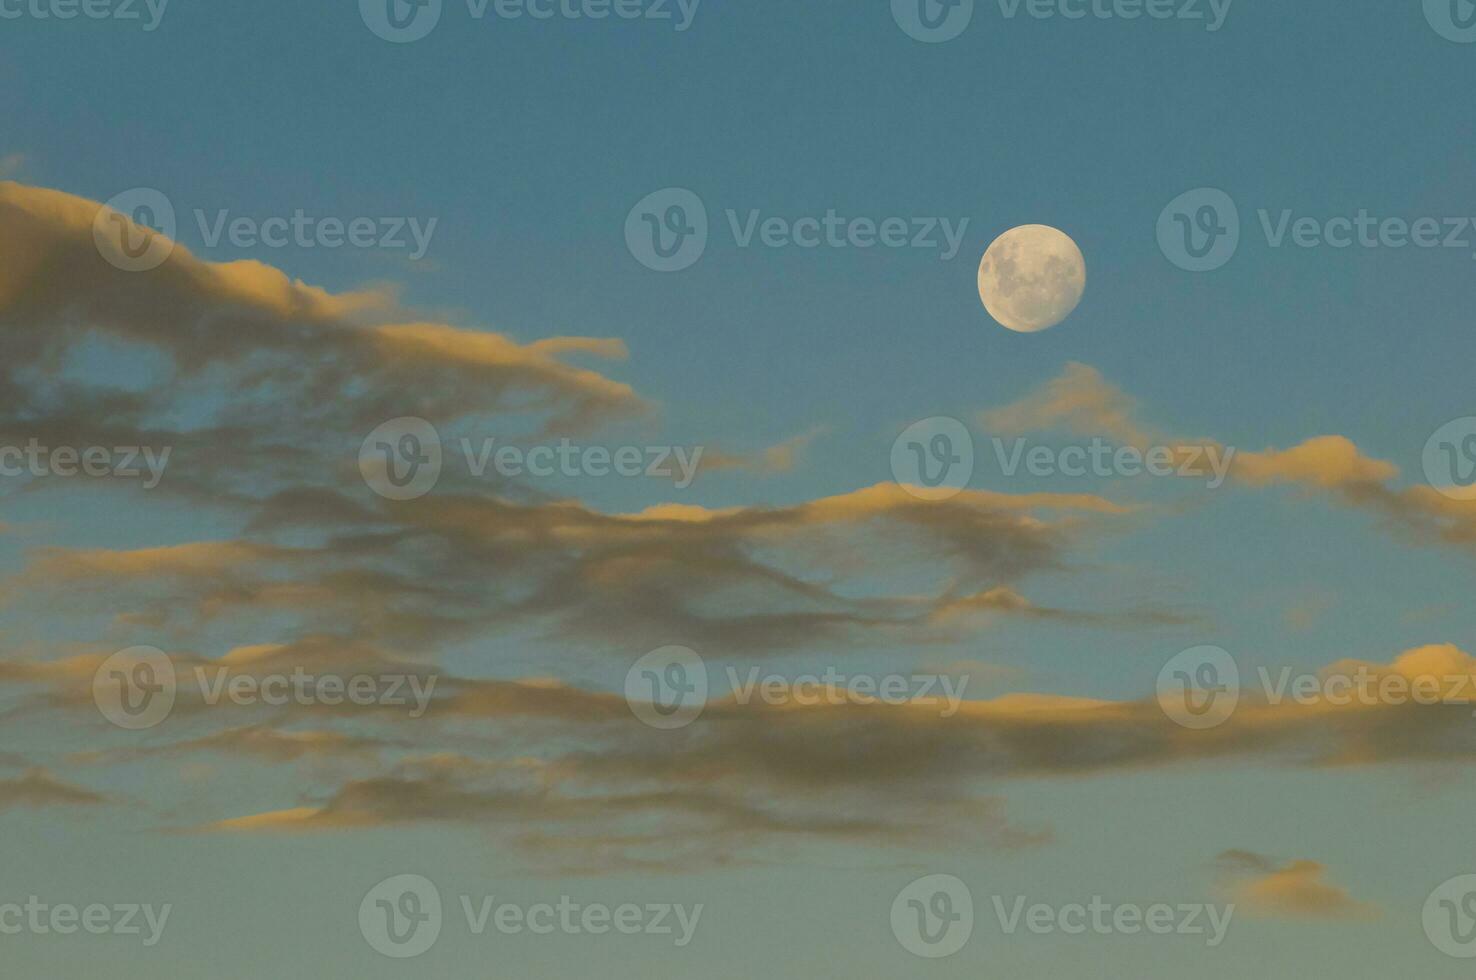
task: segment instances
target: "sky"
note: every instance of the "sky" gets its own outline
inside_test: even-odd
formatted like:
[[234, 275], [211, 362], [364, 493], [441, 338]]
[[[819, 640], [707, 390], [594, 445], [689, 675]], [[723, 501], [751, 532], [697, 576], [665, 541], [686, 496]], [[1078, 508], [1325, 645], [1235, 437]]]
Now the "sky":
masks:
[[338, 0], [319, 4], [0, 0], [0, 857], [0, 949], [6, 977], [525, 977], [1012, 977], [1466, 976], [1476, 945], [1476, 861], [1464, 841], [1475, 702], [1476, 410], [1472, 394], [1476, 171], [1471, 141], [1476, 8], [1468, 0], [1271, 4], [1249, 0], [870, 0], [812, 3], [628, 0]]

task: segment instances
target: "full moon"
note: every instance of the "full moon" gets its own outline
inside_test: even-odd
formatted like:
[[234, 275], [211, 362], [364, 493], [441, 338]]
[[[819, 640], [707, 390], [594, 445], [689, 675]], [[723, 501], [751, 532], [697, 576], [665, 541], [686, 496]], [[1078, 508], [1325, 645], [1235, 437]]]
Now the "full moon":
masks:
[[1008, 230], [994, 241], [983, 256], [978, 273], [978, 287], [981, 300], [991, 316], [1008, 329], [1024, 333], [1043, 331], [1063, 321], [1076, 309], [1083, 295], [1086, 282], [1085, 260], [1076, 243], [1060, 230], [1045, 225], [1025, 225]]

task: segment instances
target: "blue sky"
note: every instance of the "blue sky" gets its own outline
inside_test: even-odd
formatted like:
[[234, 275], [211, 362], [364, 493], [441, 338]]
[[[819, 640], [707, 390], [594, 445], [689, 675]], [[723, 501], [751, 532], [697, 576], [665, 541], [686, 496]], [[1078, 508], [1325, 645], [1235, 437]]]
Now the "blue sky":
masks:
[[[1441, 881], [1475, 871], [1450, 831], [1472, 801], [1457, 769], [1473, 748], [1460, 727], [1385, 705], [1355, 717], [1247, 712], [1196, 742], [1150, 711], [1158, 671], [1179, 650], [1213, 643], [1253, 668], [1325, 670], [1344, 659], [1391, 667], [1404, 651], [1438, 648], [1469, 670], [1472, 504], [1429, 492], [1421, 456], [1433, 431], [1472, 412], [1471, 248], [1271, 247], [1259, 216], [1476, 219], [1469, 88], [1476, 47], [1440, 37], [1420, 3], [1234, 3], [1219, 31], [1196, 20], [1008, 17], [984, 0], [957, 39], [923, 44], [900, 30], [887, 3], [700, 3], [686, 31], [660, 21], [476, 18], [457, 0], [423, 41], [392, 45], [369, 31], [355, 3], [229, 5], [172, 0], [155, 30], [119, 20], [0, 19], [0, 187], [0, 330], [6, 334], [0, 441], [171, 442], [177, 451], [157, 491], [108, 480], [0, 477], [7, 766], [0, 775], [9, 901], [172, 902], [174, 919], [157, 948], [114, 937], [0, 936], [13, 975], [386, 977], [487, 975], [1052, 977], [1102, 969], [1148, 977], [1463, 975], [1421, 930], [1421, 906]], [[142, 734], [110, 727], [90, 704], [91, 669], [116, 650], [143, 644], [204, 666], [273, 643], [283, 663], [408, 663], [442, 675], [445, 700], [422, 726], [361, 715], [199, 709]], [[967, 673], [977, 712], [917, 743], [888, 718], [714, 717], [665, 739], [603, 715], [639, 655], [665, 643], [696, 647], [713, 670]], [[370, 428], [415, 414], [460, 437], [704, 448], [727, 461], [682, 491], [658, 480], [604, 478], [443, 482], [426, 498], [393, 505], [368, 491], [354, 464]], [[683, 950], [655, 937], [471, 937], [454, 919], [422, 960], [380, 958], [354, 924], [365, 891], [396, 873], [424, 874], [447, 896], [705, 904], [702, 928]], [[991, 437], [1062, 447], [1129, 427], [1109, 411], [1059, 408], [1073, 398], [1123, 408], [1133, 427], [1170, 442], [1232, 446], [1242, 463], [1219, 491], [1181, 480], [1005, 475]], [[1067, 320], [1038, 334], [1006, 331], [982, 307], [975, 278], [984, 250], [1009, 228], [1058, 227], [1085, 256], [1086, 294]], [[1185, 937], [999, 935], [991, 895], [1054, 902], [1238, 902], [1224, 946]], [[738, 247], [727, 211], [739, 216], [966, 219], [960, 250]], [[211, 246], [194, 215], [435, 220], [423, 260], [396, 249]], [[179, 213], [178, 246], [160, 270], [131, 274], [102, 266], [84, 230], [100, 203], [139, 186], [159, 190]], [[903, 428], [934, 416], [964, 420], [977, 447], [970, 492], [927, 511], [897, 485], [890, 448]], [[979, 912], [971, 944], [946, 960], [915, 959], [887, 924], [899, 888], [935, 872], [965, 880]], [[626, 248], [626, 216], [646, 195], [677, 186], [699, 195], [713, 224], [701, 261], [680, 273], [651, 272]], [[1160, 251], [1154, 228], [1171, 199], [1209, 186], [1237, 203], [1244, 235], [1232, 262], [1208, 274], [1179, 270]], [[1052, 399], [1059, 425], [1002, 432], [984, 414]], [[363, 738], [284, 755], [238, 735]], [[696, 791], [708, 807], [754, 807], [691, 843]], [[605, 808], [582, 822], [544, 806], [560, 792]], [[887, 827], [857, 837], [835, 832], [835, 820], [874, 816]], [[983, 614], [951, 619], [949, 600], [990, 595]], [[91, 398], [120, 387], [138, 394], [138, 413]], [[594, 415], [566, 432], [547, 416], [590, 404]], [[1062, 698], [1100, 701], [1091, 729]], [[288, 826], [224, 825], [288, 812]]]

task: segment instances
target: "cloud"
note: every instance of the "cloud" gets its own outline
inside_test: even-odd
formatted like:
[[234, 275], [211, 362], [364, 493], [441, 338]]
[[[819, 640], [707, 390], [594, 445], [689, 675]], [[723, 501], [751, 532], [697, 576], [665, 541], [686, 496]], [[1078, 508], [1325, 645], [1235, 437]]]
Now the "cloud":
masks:
[[825, 428], [816, 428], [753, 454], [738, 454], [709, 449], [704, 452], [699, 472], [713, 472], [725, 470], [742, 470], [761, 475], [771, 475], [787, 473], [794, 469], [800, 457], [813, 441], [825, 432]]
[[[936, 609], [956, 600], [957, 591], [995, 588], [1046, 570], [1065, 571], [1070, 544], [1097, 524], [1126, 516], [1128, 509], [1092, 495], [965, 493], [945, 502], [922, 502], [892, 483], [785, 506], [712, 509], [691, 505], [662, 505], [626, 514], [600, 512], [574, 501], [526, 503], [490, 496], [438, 494], [433, 506], [394, 506], [321, 493], [272, 498], [255, 519], [255, 538], [126, 551], [43, 549], [4, 588], [15, 597], [67, 589], [68, 602], [101, 602], [111, 614], [188, 629], [233, 618], [246, 621], [267, 612], [296, 618], [299, 635], [331, 634], [351, 622], [355, 632], [402, 645], [448, 642], [496, 626], [523, 624], [621, 650], [665, 645], [675, 638], [715, 653], [765, 654], [821, 642], [864, 644], [942, 637], [953, 624]], [[887, 595], [879, 585], [888, 573], [911, 564], [937, 581], [937, 596]], [[273, 534], [310, 525], [321, 541], [288, 547], [270, 543]], [[71, 591], [85, 585], [88, 600]]]
[[536, 866], [562, 873], [603, 873], [636, 869], [671, 873], [764, 862], [798, 847], [825, 843], [920, 847], [929, 850], [964, 841], [1006, 848], [1030, 847], [1050, 840], [1049, 832], [1018, 829], [1005, 818], [1003, 800], [989, 798], [874, 802], [868, 807], [845, 806], [833, 798], [768, 795], [758, 786], [744, 793], [724, 783], [665, 785], [658, 779], [604, 778], [569, 759], [494, 764], [451, 755], [407, 759], [387, 775], [347, 782], [321, 803], [231, 818], [191, 829], [196, 833], [313, 833], [432, 823], [474, 828], [509, 841]]
[[1378, 514], [1392, 530], [1422, 544], [1438, 543], [1468, 549], [1476, 545], [1476, 500], [1453, 500], [1427, 485], [1413, 485], [1401, 489], [1390, 485], [1401, 473], [1392, 463], [1367, 457], [1352, 441], [1342, 436], [1320, 436], [1289, 449], [1238, 453], [1233, 460], [1232, 478], [1250, 487], [1290, 486], [1312, 495], [1323, 495], [1341, 505]]
[[107, 798], [89, 790], [63, 782], [41, 769], [32, 769], [16, 779], [0, 779], [0, 811], [21, 807], [28, 808], [40, 808], [56, 806], [96, 806], [107, 802]]
[[70, 760], [79, 765], [123, 763], [161, 757], [173, 757], [199, 753], [215, 753], [240, 758], [253, 758], [273, 764], [320, 759], [340, 760], [354, 758], [364, 761], [372, 760], [379, 752], [395, 744], [387, 740], [324, 730], [286, 731], [263, 725], [252, 725], [221, 731], [197, 738], [160, 745], [78, 753]]
[[[172, 447], [171, 474], [164, 492], [192, 491], [217, 503], [254, 498], [264, 491], [338, 483], [344, 474], [324, 462], [354, 457], [366, 433], [387, 420], [414, 415], [442, 425], [508, 411], [539, 421], [539, 431], [585, 429], [599, 422], [641, 415], [649, 406], [628, 385], [567, 361], [570, 357], [624, 358], [624, 344], [607, 338], [557, 337], [520, 343], [505, 335], [408, 317], [385, 289], [336, 294], [298, 281], [259, 261], [207, 262], [177, 244], [163, 265], [146, 272], [126, 272], [105, 261], [92, 232], [103, 205], [61, 192], [0, 181], [0, 437], [17, 445], [35, 437], [48, 445]], [[73, 370], [81, 359], [103, 352], [128, 368], [129, 383], [106, 387], [78, 380]], [[193, 406], [189, 427], [178, 422], [183, 406]]]
[[[284, 810], [230, 817], [195, 829], [206, 832], [309, 832], [437, 822], [481, 828], [514, 842], [537, 839], [536, 860], [588, 862], [591, 846], [607, 860], [654, 868], [662, 842], [704, 840], [709, 860], [760, 861], [772, 848], [800, 838], [927, 850], [973, 845], [1021, 848], [1051, 840], [1049, 828], [1021, 826], [1003, 816], [1002, 784], [1021, 779], [1080, 778], [1210, 762], [1328, 768], [1476, 758], [1470, 719], [1472, 687], [1449, 683], [1434, 704], [1248, 701], [1220, 728], [1195, 732], [1171, 722], [1155, 700], [1111, 701], [1019, 693], [966, 702], [951, 716], [936, 695], [897, 704], [867, 704], [848, 697], [834, 703], [774, 705], [717, 694], [694, 724], [676, 731], [656, 731], [637, 722], [620, 696], [552, 681], [494, 681], [459, 678], [443, 682], [427, 729], [387, 715], [409, 739], [465, 746], [473, 732], [492, 756], [447, 751], [403, 756], [381, 775], [350, 780], [329, 793], [301, 799]], [[1303, 867], [1258, 866], [1243, 853], [1224, 858], [1270, 882], [1249, 889], [1249, 901], [1291, 907], [1319, 894], [1320, 876]], [[1476, 661], [1453, 646], [1409, 650], [1379, 670], [1409, 676], [1459, 671], [1476, 683]], [[692, 870], [675, 858], [668, 870]]]
[[[37, 439], [49, 445], [155, 446], [173, 449], [161, 492], [183, 493], [241, 516], [242, 536], [126, 551], [44, 548], [2, 587], [10, 601], [66, 595], [152, 643], [160, 630], [186, 640], [209, 627], [281, 620], [284, 643], [324, 634], [434, 650], [495, 628], [526, 627], [555, 638], [629, 650], [681, 641], [717, 653], [765, 654], [824, 644], [868, 645], [939, 640], [962, 623], [934, 613], [959, 595], [1017, 585], [1032, 573], [1069, 570], [1068, 551], [1081, 536], [1131, 511], [1094, 495], [965, 493], [948, 502], [922, 502], [892, 483], [786, 505], [715, 509], [672, 503], [629, 513], [604, 513], [577, 501], [552, 500], [523, 486], [447, 474], [431, 499], [397, 504], [377, 498], [363, 483], [354, 464], [365, 433], [386, 419], [414, 413], [443, 427], [445, 437], [500, 417], [543, 429], [598, 424], [640, 414], [647, 405], [630, 387], [572, 361], [628, 356], [619, 340], [569, 336], [519, 342], [500, 334], [405, 316], [387, 290], [332, 294], [258, 262], [208, 263], [177, 245], [162, 266], [144, 273], [126, 273], [104, 261], [92, 233], [102, 205], [63, 193], [4, 181], [0, 186], [0, 441]], [[717, 456], [717, 465], [776, 472], [792, 465], [813, 431], [749, 458]], [[81, 381], [76, 362], [102, 350], [129, 364], [130, 384], [111, 387]], [[931, 593], [892, 595], [883, 582], [900, 564], [931, 577]]]
[[1286, 484], [1316, 489], [1355, 492], [1361, 487], [1380, 484], [1398, 476], [1398, 469], [1391, 464], [1365, 457], [1351, 441], [1341, 436], [1324, 436], [1311, 439], [1291, 449], [1241, 454], [1237, 459], [1235, 476], [1247, 485], [1260, 487], [1275, 484]]
[[[1193, 621], [1173, 609], [1079, 610], [1034, 605], [1027, 597], [1032, 576], [1077, 572], [1076, 549], [1140, 511], [1096, 494], [963, 492], [945, 501], [922, 501], [890, 482], [795, 501], [714, 507], [684, 501], [613, 512], [518, 485], [448, 476], [429, 499], [386, 502], [362, 484], [353, 461], [366, 432], [389, 417], [418, 414], [453, 434], [497, 419], [546, 432], [638, 417], [648, 404], [627, 385], [584, 365], [628, 356], [620, 341], [592, 336], [520, 340], [405, 313], [388, 290], [329, 293], [258, 262], [208, 263], [180, 247], [153, 272], [128, 274], [104, 262], [91, 236], [99, 205], [62, 193], [0, 183], [0, 439], [38, 438], [53, 444], [175, 446], [166, 490], [209, 502], [237, 522], [216, 538], [129, 549], [39, 547], [3, 584], [5, 599], [33, 609], [64, 602], [67, 615], [108, 614], [118, 633], [154, 643], [161, 632], [193, 648], [172, 653], [182, 676], [222, 667], [235, 673], [400, 674], [440, 679], [427, 717], [311, 704], [211, 706], [186, 682], [169, 721], [178, 740], [84, 754], [81, 760], [172, 767], [187, 755], [275, 764], [303, 786], [273, 808], [212, 814], [196, 832], [328, 831], [432, 823], [483, 830], [565, 869], [688, 868], [770, 860], [788, 848], [861, 843], [943, 851], [977, 843], [1009, 848], [1044, 843], [1051, 831], [1009, 818], [998, 785], [1018, 778], [1083, 777], [1205, 760], [1327, 766], [1476, 755], [1466, 705], [1357, 707], [1248, 703], [1220, 730], [1193, 733], [1170, 722], [1154, 700], [1104, 701], [1021, 693], [970, 702], [946, 716], [935, 697], [897, 705], [772, 706], [719, 696], [688, 730], [660, 733], [639, 724], [618, 694], [565, 680], [496, 678], [502, 655], [487, 639], [527, 635], [613, 656], [680, 642], [721, 663], [824, 650], [839, 658], [971, 638], [997, 618], [1138, 630]], [[1412, 505], [1387, 485], [1398, 473], [1331, 438], [1251, 455], [1235, 474], [1245, 487], [1291, 486], [1396, 515]], [[999, 429], [1044, 426], [1138, 442], [1152, 437], [1129, 398], [1080, 364], [1042, 391], [985, 418]], [[96, 643], [78, 652], [0, 661], [0, 681], [20, 698], [12, 719], [52, 712], [106, 729], [92, 702], [92, 676], [109, 651]], [[103, 798], [38, 772], [0, 785], [0, 801], [95, 803]], [[751, 456], [716, 456], [716, 466], [778, 472], [795, 464], [809, 433]], [[1411, 650], [1387, 669], [1404, 671], [1428, 662], [1468, 670], [1464, 652]], [[78, 364], [99, 354], [128, 364], [109, 385], [84, 382]], [[458, 646], [461, 660], [493, 676], [452, 676], [441, 663]]]
[[982, 591], [943, 600], [935, 606], [933, 617], [944, 622], [969, 617], [1000, 615], [1086, 627], [1116, 629], [1138, 629], [1172, 626], [1186, 626], [1202, 622], [1200, 617], [1167, 609], [1145, 608], [1108, 612], [1082, 611], [1039, 606], [1006, 585]]
[[[1329, 434], [1312, 437], [1290, 448], [1269, 448], [1257, 451], [1226, 447], [1210, 439], [1185, 439], [1155, 433], [1138, 422], [1136, 401], [1108, 382], [1094, 368], [1073, 362], [1058, 376], [1013, 404], [980, 414], [985, 428], [1003, 434], [1062, 430], [1078, 436], [1101, 436], [1142, 449], [1153, 443], [1173, 448], [1180, 462], [1193, 461], [1183, 454], [1202, 448], [1230, 461], [1230, 479], [1246, 488], [1286, 487], [1348, 507], [1378, 514], [1392, 530], [1418, 542], [1444, 544], [1468, 550], [1476, 546], [1476, 499], [1453, 500], [1428, 485], [1393, 486], [1401, 471], [1394, 464], [1368, 456], [1348, 436]], [[1194, 476], [1206, 475], [1198, 462]]]
[[[953, 714], [939, 693], [896, 704], [867, 703], [848, 694], [830, 702], [769, 704], [717, 690], [699, 718], [684, 730], [658, 731], [639, 723], [621, 695], [552, 679], [498, 680], [439, 675], [429, 710], [418, 720], [403, 711], [288, 704], [243, 725], [244, 709], [183, 697], [168, 725], [190, 718], [192, 731], [215, 720], [221, 730], [151, 747], [102, 753], [87, 761], [147, 762], [197, 753], [277, 763], [352, 764], [356, 774], [327, 790], [307, 790], [287, 807], [226, 815], [192, 828], [196, 832], [307, 832], [438, 823], [488, 831], [541, 867], [676, 869], [766, 860], [801, 841], [933, 850], [982, 845], [1015, 849], [1051, 840], [1050, 829], [1006, 818], [1001, 789], [1010, 780], [1089, 777], [1207, 763], [1329, 768], [1476, 759], [1476, 737], [1470, 725], [1476, 659], [1451, 644], [1408, 649], [1386, 664], [1347, 661], [1328, 664], [1327, 673], [1368, 669], [1378, 691], [1383, 677], [1442, 678], [1426, 701], [1315, 698], [1278, 701], [1248, 694], [1224, 725], [1199, 732], [1173, 723], [1154, 698], [1119, 701], [1018, 693], [962, 702]], [[6, 683], [42, 688], [41, 706], [95, 713], [90, 701], [92, 657], [51, 664], [6, 663]], [[224, 659], [236, 670], [256, 674], [301, 663], [364, 664], [364, 651], [339, 651], [325, 638], [319, 648], [266, 645], [238, 649]], [[1260, 868], [1247, 901], [1297, 908], [1319, 895], [1320, 875], [1301, 865]], [[388, 654], [376, 654], [378, 663], [408, 662]], [[1243, 855], [1230, 855], [1251, 871], [1259, 870]], [[353, 717], [354, 731], [332, 726]]]
[[1326, 881], [1327, 869], [1318, 862], [1303, 859], [1279, 863], [1270, 858], [1247, 851], [1231, 850], [1223, 853], [1218, 860], [1222, 870], [1230, 880], [1227, 889], [1240, 911], [1255, 917], [1309, 920], [1343, 920], [1362, 921], [1377, 918], [1382, 914], [1376, 906], [1355, 900], [1347, 891]]
[[1143, 447], [1156, 439], [1138, 420], [1136, 400], [1105, 380], [1097, 368], [1071, 361], [1060, 375], [1017, 402], [978, 414], [978, 422], [988, 432], [1003, 436], [1012, 436], [1038, 432], [1062, 431], [1081, 436], [1098, 436], [1115, 440], [1125, 445]]

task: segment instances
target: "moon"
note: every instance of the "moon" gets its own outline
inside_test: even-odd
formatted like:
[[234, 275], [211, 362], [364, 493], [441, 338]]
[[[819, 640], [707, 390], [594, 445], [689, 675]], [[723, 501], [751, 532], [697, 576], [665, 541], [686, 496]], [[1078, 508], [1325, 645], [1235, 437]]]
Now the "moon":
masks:
[[1043, 331], [1060, 323], [1076, 309], [1084, 293], [1086, 282], [1085, 260], [1078, 246], [1068, 235], [1053, 227], [1041, 225], [1023, 225], [1005, 232], [991, 244], [982, 259], [978, 274], [978, 286], [980, 297], [989, 314], [1002, 325], [1013, 331], [1027, 333]]

